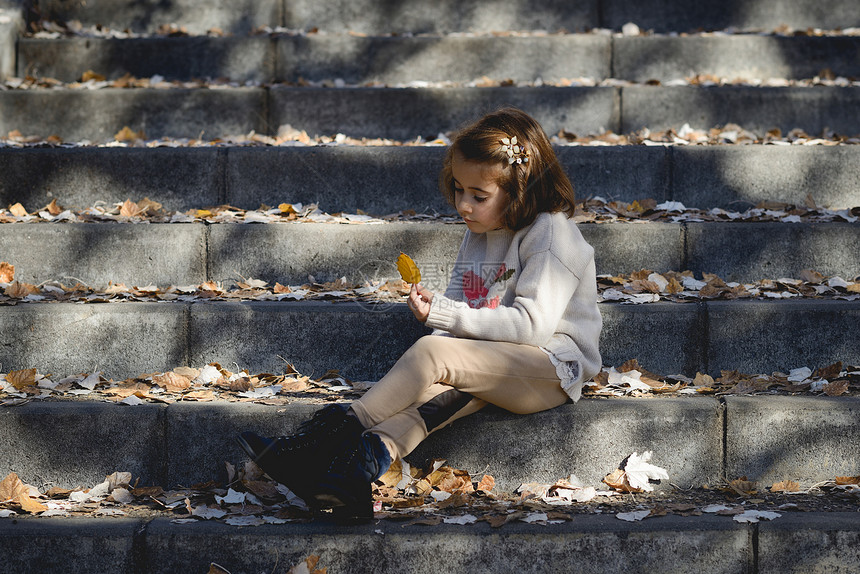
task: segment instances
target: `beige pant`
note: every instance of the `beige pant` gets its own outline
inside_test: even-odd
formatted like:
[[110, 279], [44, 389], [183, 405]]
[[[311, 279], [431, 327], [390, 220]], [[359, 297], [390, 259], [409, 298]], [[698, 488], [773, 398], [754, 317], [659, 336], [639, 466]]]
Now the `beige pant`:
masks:
[[546, 353], [537, 347], [519, 344], [428, 335], [423, 337], [407, 350], [387, 374], [360, 399], [352, 404], [352, 408], [365, 428], [379, 435], [394, 459], [407, 455], [431, 433], [466, 415], [476, 412], [489, 403], [519, 414], [532, 413], [556, 407], [566, 402], [568, 397], [562, 389], [554, 367]]

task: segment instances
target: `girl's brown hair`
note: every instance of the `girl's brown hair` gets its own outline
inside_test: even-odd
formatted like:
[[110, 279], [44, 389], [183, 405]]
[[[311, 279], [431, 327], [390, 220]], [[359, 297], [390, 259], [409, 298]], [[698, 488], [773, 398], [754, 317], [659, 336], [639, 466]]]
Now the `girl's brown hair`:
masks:
[[[453, 158], [458, 153], [464, 161], [503, 165], [496, 184], [507, 194], [508, 203], [503, 215], [503, 223], [506, 228], [513, 230], [521, 229], [531, 224], [539, 213], [565, 211], [570, 218], [575, 212], [575, 195], [573, 185], [562, 169], [549, 141], [540, 124], [522, 110], [508, 107], [489, 114], [460, 131], [448, 149], [440, 176], [440, 186], [442, 194], [451, 205], [455, 205], [454, 179], [452, 169]], [[517, 137], [517, 144], [523, 146], [528, 153], [528, 162], [508, 164], [508, 154], [502, 148], [502, 139]]]

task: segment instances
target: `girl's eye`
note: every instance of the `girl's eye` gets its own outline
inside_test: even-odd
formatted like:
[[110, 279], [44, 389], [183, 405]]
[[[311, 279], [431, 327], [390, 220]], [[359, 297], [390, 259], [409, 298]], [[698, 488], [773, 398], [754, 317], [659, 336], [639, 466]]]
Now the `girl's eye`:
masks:
[[488, 197], [483, 197], [475, 196], [475, 200], [479, 203], [480, 203], [484, 202], [487, 198]]

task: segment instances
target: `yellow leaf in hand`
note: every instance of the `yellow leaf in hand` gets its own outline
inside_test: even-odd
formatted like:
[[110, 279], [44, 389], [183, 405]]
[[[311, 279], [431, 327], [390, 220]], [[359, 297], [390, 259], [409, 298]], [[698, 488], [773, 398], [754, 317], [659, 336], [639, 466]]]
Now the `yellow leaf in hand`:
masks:
[[403, 280], [411, 284], [418, 284], [421, 280], [421, 274], [419, 269], [413, 260], [407, 255], [401, 252], [397, 260], [397, 268]]

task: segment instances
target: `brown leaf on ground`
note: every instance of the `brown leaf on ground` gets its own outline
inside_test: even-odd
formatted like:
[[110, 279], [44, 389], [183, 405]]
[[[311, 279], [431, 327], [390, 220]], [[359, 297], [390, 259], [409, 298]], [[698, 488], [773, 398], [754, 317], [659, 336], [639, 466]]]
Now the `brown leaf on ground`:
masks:
[[22, 390], [35, 384], [35, 378], [37, 371], [34, 367], [33, 369], [29, 369], [14, 371], [10, 371], [6, 376], [6, 381], [12, 385], [17, 390]]
[[640, 490], [631, 486], [627, 480], [627, 476], [625, 471], [621, 469], [616, 469], [605, 477], [602, 481], [612, 488], [621, 492], [641, 492]]
[[126, 217], [134, 217], [143, 214], [143, 210], [134, 202], [128, 199], [120, 206], [120, 215]]
[[55, 216], [59, 215], [63, 211], [62, 207], [58, 205], [56, 197], [47, 205], [42, 209], [46, 211], [51, 215]]
[[24, 298], [32, 294], [39, 294], [40, 292], [39, 288], [34, 285], [26, 283], [22, 283], [18, 281], [14, 281], [7, 287], [6, 287], [4, 291], [7, 296], [14, 298]]
[[124, 126], [116, 135], [115, 133], [114, 139], [119, 142], [133, 142], [133, 141], [145, 139], [145, 134], [143, 131], [139, 132], [135, 132], [127, 126]]
[[327, 568], [317, 568], [320, 558], [318, 555], [311, 555], [304, 561], [297, 564], [290, 569], [288, 574], [327, 574]]
[[223, 567], [214, 562], [210, 564], [210, 568], [207, 574], [230, 574], [230, 572]]
[[16, 473], [12, 472], [6, 476], [0, 484], [0, 502], [16, 499], [21, 494], [28, 495], [28, 490]]
[[494, 488], [495, 484], [495, 480], [493, 476], [489, 475], [484, 475], [477, 485], [477, 489], [485, 492], [489, 492]]
[[799, 492], [799, 483], [789, 480], [786, 481], [781, 481], [773, 484], [770, 488], [771, 492]]
[[153, 376], [153, 382], [169, 392], [181, 392], [187, 389], [191, 386], [191, 381], [186, 377], [177, 374], [173, 372], [168, 372], [163, 374]]
[[819, 378], [831, 380], [839, 376], [843, 369], [843, 363], [840, 361], [825, 367], [817, 368], [813, 376]]
[[16, 473], [12, 472], [4, 478], [0, 485], [0, 502], [9, 501], [16, 503], [21, 506], [22, 510], [28, 513], [34, 514], [46, 511], [48, 508], [37, 501], [31, 498], [29, 494], [30, 488], [22, 482]]
[[28, 213], [21, 203], [16, 203], [8, 208], [11, 214], [18, 217], [24, 217], [28, 215]]
[[0, 283], [12, 283], [14, 279], [14, 275], [15, 269], [14, 265], [10, 264], [6, 262], [0, 262]]
[[839, 380], [830, 383], [824, 386], [822, 390], [828, 396], [839, 396], [848, 392], [849, 384], [847, 380]]
[[748, 496], [757, 492], [756, 482], [747, 480], [746, 476], [730, 481], [729, 487], [737, 493], [743, 496]]
[[23, 493], [18, 495], [15, 500], [21, 507], [24, 511], [31, 514], [35, 514], [47, 511], [48, 507], [40, 503], [28, 495]]
[[851, 484], [860, 485], [860, 476], [838, 476], [834, 478], [837, 485], [849, 485]]

